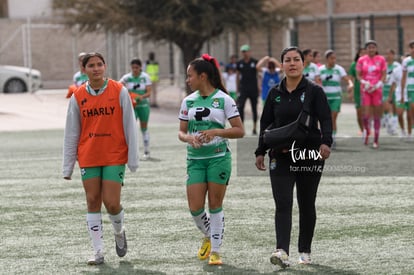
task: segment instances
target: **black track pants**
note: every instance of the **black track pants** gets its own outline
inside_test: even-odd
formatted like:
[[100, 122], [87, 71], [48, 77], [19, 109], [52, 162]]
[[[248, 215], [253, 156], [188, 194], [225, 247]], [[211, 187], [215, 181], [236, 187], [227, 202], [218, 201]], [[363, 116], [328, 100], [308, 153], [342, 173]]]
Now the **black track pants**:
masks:
[[289, 255], [289, 250], [292, 222], [293, 191], [296, 182], [296, 189], [299, 212], [299, 229], [298, 252], [311, 253], [311, 246], [316, 220], [316, 214], [315, 201], [324, 163], [323, 161], [316, 160], [307, 160], [294, 163], [293, 162], [289, 153], [285, 156], [277, 159], [270, 158], [269, 166], [272, 191], [276, 207], [275, 216], [276, 248], [280, 248], [285, 250]]

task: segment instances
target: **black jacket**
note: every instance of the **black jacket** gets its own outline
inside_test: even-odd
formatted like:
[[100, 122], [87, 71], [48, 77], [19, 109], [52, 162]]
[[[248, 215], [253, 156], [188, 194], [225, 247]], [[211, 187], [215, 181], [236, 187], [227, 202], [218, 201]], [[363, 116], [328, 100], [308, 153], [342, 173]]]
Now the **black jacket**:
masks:
[[[309, 84], [309, 93], [311, 93], [310, 115], [314, 118], [313, 119], [309, 135], [305, 146], [311, 148], [319, 148], [320, 144], [325, 144], [330, 147], [332, 143], [332, 124], [331, 113], [325, 93], [321, 87], [308, 80], [304, 76], [295, 90], [289, 93], [286, 88], [286, 79], [282, 79], [281, 83], [270, 90], [264, 106], [260, 122], [260, 133], [258, 147], [255, 153], [256, 155], [265, 155], [269, 148], [263, 141], [263, 133], [266, 128], [273, 123], [275, 127], [280, 127], [288, 124], [296, 120], [303, 107], [304, 94]], [[318, 121], [321, 128], [318, 127]]]

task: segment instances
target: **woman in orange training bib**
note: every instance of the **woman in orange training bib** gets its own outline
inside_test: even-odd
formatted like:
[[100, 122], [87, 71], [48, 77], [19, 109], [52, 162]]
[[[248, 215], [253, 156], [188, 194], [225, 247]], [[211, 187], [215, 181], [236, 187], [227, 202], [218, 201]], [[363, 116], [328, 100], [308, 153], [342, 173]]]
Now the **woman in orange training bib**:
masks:
[[124, 226], [124, 211], [120, 203], [121, 191], [124, 181], [125, 163], [132, 172], [136, 171], [138, 166], [137, 129], [131, 99], [126, 88], [118, 82], [111, 79], [105, 78], [106, 66], [103, 56], [98, 53], [90, 53], [85, 55], [82, 61], [82, 68], [88, 76], [89, 80], [77, 90], [70, 100], [67, 114], [64, 141], [63, 175], [64, 179], [70, 180], [77, 160], [81, 169], [81, 175], [87, 203], [87, 222], [88, 230], [95, 252], [93, 257], [87, 263], [91, 265], [103, 264], [104, 260], [104, 251], [101, 207], [104, 203], [114, 230], [116, 252], [119, 257], [125, 256], [127, 249], [127, 245]]

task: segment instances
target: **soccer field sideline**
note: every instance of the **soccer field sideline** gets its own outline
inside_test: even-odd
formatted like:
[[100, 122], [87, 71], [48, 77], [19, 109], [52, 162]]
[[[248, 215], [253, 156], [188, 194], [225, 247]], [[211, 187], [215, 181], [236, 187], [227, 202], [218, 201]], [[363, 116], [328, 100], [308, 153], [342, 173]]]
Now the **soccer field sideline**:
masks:
[[[66, 93], [66, 89], [44, 89], [31, 94], [30, 93], [18, 94], [6, 94], [0, 93], [0, 132], [7, 131], [60, 129], [64, 129], [68, 101], [65, 97]], [[150, 125], [167, 124], [174, 124], [178, 126], [178, 114], [181, 101], [185, 95], [181, 89], [176, 86], [163, 84], [159, 86], [158, 97], [160, 108], [152, 108], [150, 116]], [[339, 127], [339, 135], [353, 136], [357, 135], [358, 130], [356, 125], [354, 104], [346, 103], [343, 104], [338, 123]], [[250, 105], [246, 103], [246, 133], [251, 135], [251, 112]], [[260, 113], [261, 107], [260, 103], [258, 110]]]

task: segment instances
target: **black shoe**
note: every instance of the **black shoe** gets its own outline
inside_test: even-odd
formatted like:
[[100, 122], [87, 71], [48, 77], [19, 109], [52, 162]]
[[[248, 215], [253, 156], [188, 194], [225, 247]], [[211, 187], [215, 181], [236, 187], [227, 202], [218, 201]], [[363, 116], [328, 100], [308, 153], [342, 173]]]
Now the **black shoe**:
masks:
[[252, 133], [253, 135], [257, 135], [256, 129], [253, 129]]

